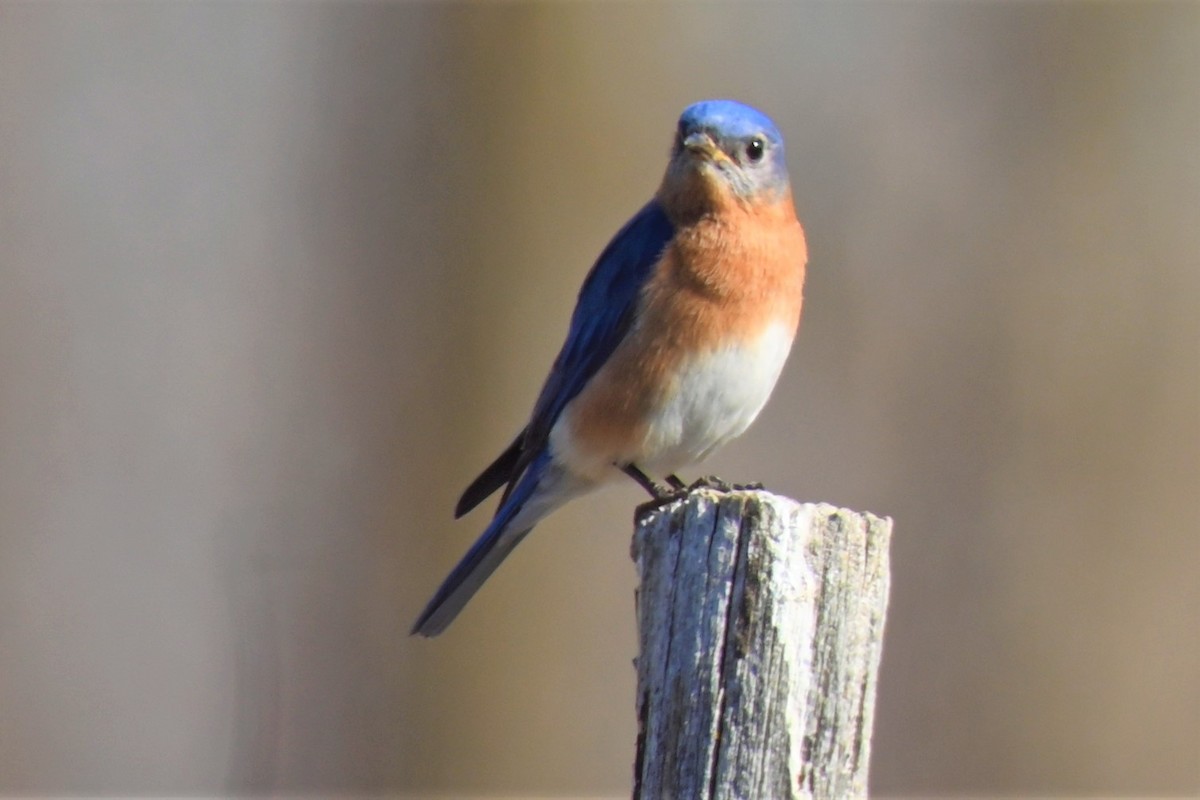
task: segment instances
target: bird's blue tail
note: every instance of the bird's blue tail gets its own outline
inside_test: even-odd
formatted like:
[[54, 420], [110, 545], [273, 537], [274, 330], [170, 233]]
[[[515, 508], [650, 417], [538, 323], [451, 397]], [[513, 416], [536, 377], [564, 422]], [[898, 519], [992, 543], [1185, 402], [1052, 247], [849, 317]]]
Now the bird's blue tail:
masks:
[[447, 577], [415, 622], [411, 633], [431, 637], [444, 631], [484, 582], [538, 521], [570, 496], [570, 492], [560, 494], [560, 487], [564, 483], [561, 471], [551, 466], [549, 453], [543, 452], [532, 462], [484, 532]]

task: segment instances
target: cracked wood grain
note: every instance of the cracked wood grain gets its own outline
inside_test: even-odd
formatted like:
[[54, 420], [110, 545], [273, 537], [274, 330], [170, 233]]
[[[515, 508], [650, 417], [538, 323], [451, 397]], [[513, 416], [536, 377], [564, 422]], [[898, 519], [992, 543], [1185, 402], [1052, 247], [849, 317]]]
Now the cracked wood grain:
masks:
[[820, 504], [803, 504], [762, 491], [718, 491], [701, 488], [667, 504], [639, 510], [632, 552], [640, 578], [637, 599], [639, 639], [637, 708], [639, 724], [635, 769], [634, 800], [736, 800], [866, 797], [871, 730], [889, 582], [888, 557], [892, 520]]

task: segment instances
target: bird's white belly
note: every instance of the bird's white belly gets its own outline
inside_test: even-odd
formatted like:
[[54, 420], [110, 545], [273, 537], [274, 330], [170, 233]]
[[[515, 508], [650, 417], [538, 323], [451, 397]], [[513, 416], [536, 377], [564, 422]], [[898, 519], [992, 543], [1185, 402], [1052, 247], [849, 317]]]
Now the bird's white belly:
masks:
[[767, 401], [781, 372], [792, 343], [794, 331], [786, 325], [772, 325], [755, 341], [727, 347], [695, 357], [684, 362], [665, 401], [651, 414], [638, 465], [654, 473], [663, 474], [700, 461], [720, 446], [744, 432], [757, 416]]

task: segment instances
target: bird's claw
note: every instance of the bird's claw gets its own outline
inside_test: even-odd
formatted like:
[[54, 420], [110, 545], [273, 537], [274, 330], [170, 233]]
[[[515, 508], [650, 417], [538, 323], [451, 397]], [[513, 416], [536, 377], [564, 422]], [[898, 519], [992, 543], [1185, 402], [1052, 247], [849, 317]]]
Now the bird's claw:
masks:
[[755, 482], [743, 484], [732, 484], [714, 475], [700, 477], [687, 488], [689, 492], [698, 489], [707, 488], [726, 493], [734, 491], [751, 491], [762, 490], [764, 487], [761, 482]]
[[652, 499], [637, 506], [637, 512], [639, 516], [650, 511], [658, 509], [685, 498], [695, 491], [702, 489], [709, 489], [724, 493], [739, 491], [757, 491], [765, 489], [761, 482], [754, 482], [742, 484], [730, 483], [716, 476], [703, 476], [689, 485], [680, 480], [675, 475], [671, 475], [666, 478], [672, 489], [656, 485], [659, 491], [655, 493]]

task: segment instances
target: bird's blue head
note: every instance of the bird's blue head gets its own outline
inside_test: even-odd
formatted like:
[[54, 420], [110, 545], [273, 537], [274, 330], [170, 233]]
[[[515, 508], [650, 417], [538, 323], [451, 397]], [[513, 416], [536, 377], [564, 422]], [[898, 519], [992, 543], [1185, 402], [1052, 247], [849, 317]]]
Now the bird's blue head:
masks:
[[708, 100], [696, 103], [686, 108], [679, 119], [663, 192], [674, 196], [680, 193], [694, 194], [698, 189], [711, 200], [719, 202], [723, 197], [732, 197], [744, 203], [774, 202], [789, 190], [790, 183], [784, 156], [783, 137], [770, 118], [754, 108], [732, 100]]

